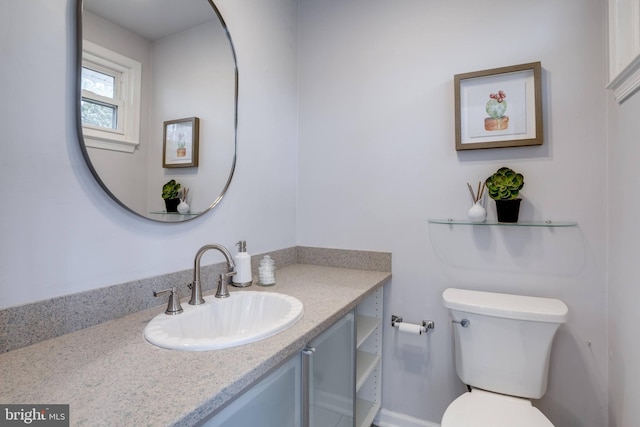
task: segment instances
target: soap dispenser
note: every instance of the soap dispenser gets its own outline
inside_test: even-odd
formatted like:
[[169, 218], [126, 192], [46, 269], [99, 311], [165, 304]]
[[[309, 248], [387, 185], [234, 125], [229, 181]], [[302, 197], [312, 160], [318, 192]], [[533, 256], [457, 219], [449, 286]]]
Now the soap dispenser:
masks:
[[244, 287], [251, 286], [252, 282], [251, 261], [251, 257], [246, 251], [246, 241], [242, 240], [236, 243], [240, 251], [234, 256], [234, 261], [236, 266], [235, 271], [236, 273], [233, 277], [232, 284], [237, 287]]

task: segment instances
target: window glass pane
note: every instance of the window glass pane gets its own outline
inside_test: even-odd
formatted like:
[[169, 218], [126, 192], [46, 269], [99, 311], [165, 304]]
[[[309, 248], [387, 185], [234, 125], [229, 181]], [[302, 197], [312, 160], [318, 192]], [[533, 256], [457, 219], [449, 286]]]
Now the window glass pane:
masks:
[[82, 89], [90, 91], [98, 95], [110, 98], [114, 98], [115, 77], [107, 74], [84, 67], [82, 67], [82, 74], [81, 83]]
[[104, 104], [83, 98], [81, 101], [81, 115], [82, 123], [112, 129], [117, 129], [117, 106]]

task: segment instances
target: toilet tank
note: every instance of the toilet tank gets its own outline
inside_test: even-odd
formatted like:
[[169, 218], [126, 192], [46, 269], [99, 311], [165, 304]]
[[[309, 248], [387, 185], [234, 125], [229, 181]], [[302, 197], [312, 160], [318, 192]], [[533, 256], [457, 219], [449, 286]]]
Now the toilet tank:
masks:
[[[534, 399], [542, 397], [546, 393], [550, 354], [554, 336], [559, 326], [567, 320], [568, 308], [562, 301], [555, 299], [505, 294], [449, 288], [443, 292], [444, 305], [449, 309], [451, 315], [455, 350], [456, 371], [461, 380], [469, 386], [508, 395]], [[460, 324], [464, 318], [469, 321], [466, 328]]]

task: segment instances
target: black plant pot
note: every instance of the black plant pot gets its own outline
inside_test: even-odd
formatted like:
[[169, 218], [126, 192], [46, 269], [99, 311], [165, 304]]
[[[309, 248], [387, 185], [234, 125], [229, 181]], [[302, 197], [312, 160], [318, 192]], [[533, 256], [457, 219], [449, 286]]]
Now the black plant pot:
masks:
[[168, 212], [177, 212], [177, 207], [180, 203], [180, 199], [179, 198], [176, 198], [172, 199], [163, 199], [165, 200], [166, 210]]
[[498, 222], [509, 223], [517, 223], [519, 214], [520, 204], [522, 199], [518, 198], [517, 199], [505, 200], [495, 200], [498, 220]]

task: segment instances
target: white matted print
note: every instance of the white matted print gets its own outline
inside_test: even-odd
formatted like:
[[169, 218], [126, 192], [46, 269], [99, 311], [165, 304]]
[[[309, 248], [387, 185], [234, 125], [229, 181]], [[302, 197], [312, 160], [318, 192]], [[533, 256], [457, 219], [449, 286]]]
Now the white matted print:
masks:
[[542, 130], [540, 76], [540, 62], [464, 74], [455, 76], [456, 108], [456, 150], [505, 147], [542, 144]]
[[199, 124], [199, 119], [196, 117], [189, 118], [169, 121], [164, 122], [163, 155], [163, 168], [198, 167]]

